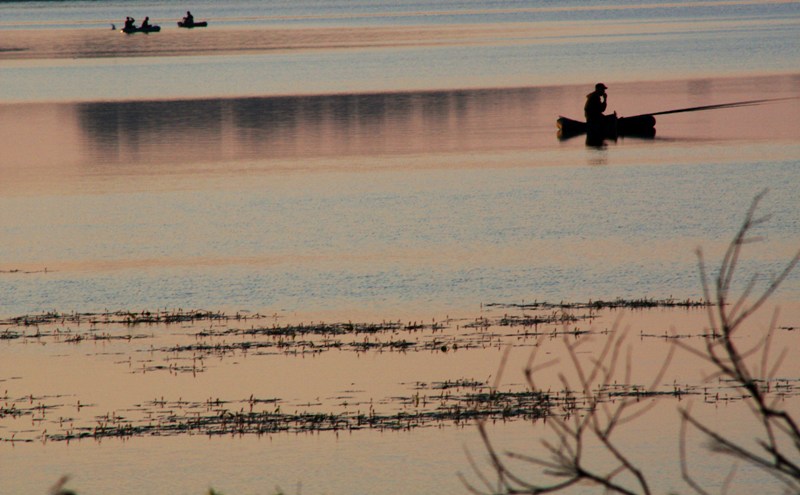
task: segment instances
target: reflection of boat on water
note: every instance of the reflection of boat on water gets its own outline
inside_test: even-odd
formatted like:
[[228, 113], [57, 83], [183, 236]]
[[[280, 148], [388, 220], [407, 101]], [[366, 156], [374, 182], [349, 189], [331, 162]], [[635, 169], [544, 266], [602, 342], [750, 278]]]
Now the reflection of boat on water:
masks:
[[153, 26], [137, 27], [133, 26], [129, 27], [125, 27], [119, 30], [121, 33], [130, 34], [141, 32], [147, 33], [154, 32], [158, 32], [162, 29], [157, 25], [151, 25]]
[[646, 138], [651, 138], [655, 136], [655, 118], [651, 115], [641, 115], [633, 117], [619, 117], [615, 114], [606, 115], [600, 123], [590, 125], [584, 122], [575, 120], [562, 116], [557, 119], [558, 135], [559, 139], [567, 139], [584, 134], [591, 140], [615, 139], [626, 136]]
[[177, 23], [178, 27], [185, 28], [189, 28], [189, 29], [197, 27], [207, 27], [208, 23], [207, 21], [196, 22], [192, 22], [178, 21]]

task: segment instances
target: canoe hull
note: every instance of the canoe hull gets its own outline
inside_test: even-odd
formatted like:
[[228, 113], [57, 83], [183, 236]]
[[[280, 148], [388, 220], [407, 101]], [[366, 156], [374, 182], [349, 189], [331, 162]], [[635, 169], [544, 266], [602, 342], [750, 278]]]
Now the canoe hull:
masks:
[[628, 117], [623, 117], [618, 119], [618, 131], [621, 136], [652, 137], [655, 135], [655, 127], [656, 119], [651, 115], [640, 115], [642, 116]]
[[161, 28], [155, 24], [154, 26], [150, 26], [146, 28], [136, 28], [138, 27], [131, 28], [127, 28], [129, 29], [124, 28], [120, 30], [121, 33], [130, 34], [142, 32], [144, 33], [159, 32]]
[[207, 27], [208, 24], [207, 21], [196, 22], [189, 24], [186, 23], [182, 21], [178, 21], [177, 23], [178, 27], [192, 29], [192, 28], [201, 27]]
[[557, 121], [559, 139], [566, 139], [580, 135], [585, 134], [592, 140], [601, 139], [614, 139], [627, 136], [636, 137], [651, 138], [655, 136], [655, 118], [651, 115], [643, 115], [629, 118], [619, 117], [615, 114], [605, 116], [602, 121], [593, 125], [561, 116]]

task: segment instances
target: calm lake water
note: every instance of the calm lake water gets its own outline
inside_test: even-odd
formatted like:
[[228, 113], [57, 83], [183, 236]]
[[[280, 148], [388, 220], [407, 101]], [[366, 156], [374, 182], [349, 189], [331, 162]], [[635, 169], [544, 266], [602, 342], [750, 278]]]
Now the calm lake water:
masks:
[[[35, 313], [196, 309], [271, 315], [275, 322], [450, 321], [448, 346], [469, 338], [464, 322], [503, 313], [488, 304], [628, 298], [701, 298], [695, 248], [702, 247], [709, 266], [714, 268], [756, 193], [769, 189], [758, 211], [771, 216], [741, 263], [741, 284], [753, 276], [761, 287], [800, 247], [800, 3], [791, 1], [625, 2], [403, 2], [321, 1], [275, 2], [201, 0], [190, 6], [197, 20], [209, 19], [209, 28], [180, 31], [175, 25], [186, 7], [169, 2], [2, 2], [0, 11], [0, 319]], [[178, 406], [220, 397], [234, 405], [254, 394], [292, 408], [339, 412], [375, 402], [392, 411], [419, 384], [468, 378], [482, 382], [497, 372], [505, 344], [515, 348], [503, 386], [524, 387], [520, 371], [533, 341], [503, 334], [479, 347], [459, 351], [282, 353], [227, 352], [203, 357], [169, 350], [199, 340], [206, 324], [152, 326], [130, 341], [62, 338], [95, 329], [57, 322], [40, 328], [47, 336], [0, 339], [0, 404], [45, 403], [40, 416], [0, 417], [0, 479], [5, 490], [42, 494], [64, 473], [79, 493], [203, 493], [210, 485], [229, 493], [270, 493], [277, 485], [289, 493], [464, 493], [456, 472], [471, 472], [464, 448], [482, 456], [475, 426], [450, 424], [406, 431], [225, 436], [136, 437], [126, 440], [40, 441], [73, 428], [94, 427], [103, 415], [118, 413], [133, 422], [149, 421], [141, 405], [160, 397]], [[580, 119], [585, 96], [599, 79], [609, 86], [609, 110], [627, 116], [680, 108], [753, 100], [770, 102], [720, 110], [658, 116], [655, 139], [625, 138], [588, 147], [582, 137], [559, 141], [554, 123], [560, 114]], [[654, 450], [638, 441], [656, 423], [676, 429], [673, 401], [627, 432], [631, 447], [654, 467], [676, 460], [674, 436], [664, 435]], [[626, 316], [631, 331], [658, 334], [676, 327], [698, 335], [704, 327], [703, 314], [661, 310]], [[493, 431], [508, 447], [524, 450], [535, 444], [528, 421], [497, 424]], [[795, 272], [776, 295], [790, 326], [797, 327], [800, 273]], [[161, 33], [124, 35], [111, 29], [129, 15], [163, 26]], [[683, 362], [664, 381], [697, 385], [702, 370]], [[740, 422], [743, 411], [728, 406], [702, 412], [718, 425]], [[635, 353], [657, 362], [666, 344], [641, 339]], [[677, 470], [654, 471], [663, 486], [680, 486]], [[612, 327], [616, 313], [580, 325], [587, 330]], [[133, 331], [122, 324], [96, 330], [122, 337]], [[796, 349], [795, 332], [783, 332], [782, 345]], [[757, 485], [764, 479], [748, 472], [742, 477]], [[237, 337], [208, 339], [225, 346]], [[564, 358], [554, 342], [547, 352]], [[799, 377], [791, 363], [784, 376]]]

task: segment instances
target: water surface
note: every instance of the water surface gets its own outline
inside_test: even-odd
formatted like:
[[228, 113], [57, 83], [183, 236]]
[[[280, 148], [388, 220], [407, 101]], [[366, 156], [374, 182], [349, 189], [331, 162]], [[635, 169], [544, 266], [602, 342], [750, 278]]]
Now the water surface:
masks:
[[[756, 193], [769, 189], [758, 211], [770, 216], [741, 261], [740, 287], [754, 275], [758, 288], [779, 271], [800, 245], [800, 99], [798, 4], [792, 1], [622, 2], [396, 2], [200, 2], [191, 7], [196, 17], [212, 21], [206, 30], [180, 31], [173, 24], [184, 12], [169, 2], [4, 2], [0, 7], [0, 319], [54, 310], [64, 312], [207, 310], [269, 315], [273, 322], [449, 322], [447, 331], [394, 334], [386, 339], [451, 339], [413, 352], [246, 352], [242, 335], [203, 337], [204, 324], [129, 326], [60, 322], [23, 329], [6, 324], [0, 344], [0, 398], [19, 407], [47, 404], [32, 416], [0, 417], [0, 477], [6, 490], [42, 494], [64, 473], [80, 493], [204, 493], [210, 485], [228, 493], [265, 493], [277, 486], [290, 493], [382, 493], [419, 492], [464, 493], [457, 471], [473, 481], [464, 446], [486, 467], [473, 424], [448, 424], [405, 431], [114, 438], [61, 442], [47, 438], [119, 417], [146, 424], [154, 400], [181, 408], [216, 397], [245, 408], [249, 396], [279, 400], [283, 407], [336, 413], [373, 404], [399, 409], [420, 383], [465, 379], [493, 382], [507, 344], [513, 349], [500, 386], [510, 390], [525, 389], [521, 370], [537, 340], [525, 330], [494, 326], [483, 334], [466, 323], [526, 312], [490, 303], [702, 296], [695, 249], [701, 246], [712, 272]], [[765, 98], [773, 102], [722, 110], [659, 116], [655, 139], [624, 138], [589, 147], [581, 137], [561, 142], [555, 135], [558, 115], [580, 118], [584, 97], [599, 79], [610, 87], [610, 109], [624, 115]], [[584, 355], [591, 359], [621, 316], [637, 359], [632, 382], [646, 383], [670, 344], [660, 336], [676, 330], [694, 344], [707, 327], [701, 311], [657, 310], [630, 313], [606, 312], [579, 326], [590, 333]], [[675, 461], [676, 401], [667, 401], [622, 436], [664, 490], [683, 490]], [[774, 298], [784, 306], [776, 347], [795, 348], [800, 277], [794, 272]], [[697, 409], [706, 419], [752, 439], [744, 407], [728, 400]], [[543, 425], [513, 421], [492, 426], [499, 445], [526, 452]], [[703, 368], [682, 357], [665, 377], [663, 386], [702, 386]], [[148, 16], [164, 28], [160, 34], [125, 36], [110, 29], [127, 15]], [[718, 488], [720, 465], [697, 441], [691, 451], [698, 474]], [[210, 355], [173, 349], [200, 341], [229, 350]], [[766, 480], [744, 470], [736, 490], [749, 494]], [[549, 339], [541, 351], [567, 362], [560, 339]], [[765, 310], [743, 338], [757, 339], [772, 314]], [[455, 350], [453, 343], [485, 338], [484, 346]], [[795, 360], [786, 359], [782, 377], [796, 379]], [[655, 423], [663, 435], [645, 445]], [[795, 395], [783, 399], [795, 411]]]

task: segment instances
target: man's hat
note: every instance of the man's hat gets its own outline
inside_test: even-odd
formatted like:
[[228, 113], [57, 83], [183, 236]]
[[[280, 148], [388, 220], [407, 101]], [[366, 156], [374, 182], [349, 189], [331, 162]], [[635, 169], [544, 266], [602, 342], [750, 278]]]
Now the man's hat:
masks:
[[597, 91], [598, 90], [605, 90], [608, 88], [602, 83], [597, 83], [595, 87]]

